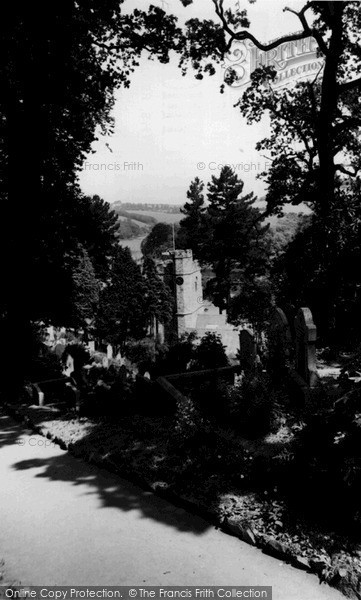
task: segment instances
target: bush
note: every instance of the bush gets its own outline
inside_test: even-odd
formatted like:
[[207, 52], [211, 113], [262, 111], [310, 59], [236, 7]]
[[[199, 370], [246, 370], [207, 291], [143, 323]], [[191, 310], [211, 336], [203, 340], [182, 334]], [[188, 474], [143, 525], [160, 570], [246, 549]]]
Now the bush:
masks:
[[156, 360], [157, 352], [157, 345], [154, 339], [146, 338], [141, 340], [134, 340], [127, 343], [125, 349], [125, 355], [132, 363], [137, 365], [141, 373], [151, 370]]
[[84, 390], [81, 410], [82, 414], [97, 416], [119, 416], [131, 413], [134, 396], [134, 382], [125, 367], [119, 367], [113, 366], [108, 369], [97, 366], [93, 366], [86, 375], [84, 373], [84, 379], [86, 386]]
[[34, 382], [60, 378], [62, 377], [62, 366], [60, 360], [56, 355], [45, 349], [44, 345], [43, 354], [32, 359], [28, 368], [27, 379]]
[[71, 343], [66, 346], [62, 358], [63, 362], [65, 361], [67, 356], [69, 355], [73, 358], [74, 362], [74, 371], [78, 371], [81, 370], [83, 366], [91, 362], [91, 356], [89, 352], [85, 346], [79, 343]]
[[312, 501], [312, 511], [317, 511], [322, 518], [331, 521], [334, 527], [341, 525], [355, 527], [361, 530], [361, 522], [359, 510], [359, 491], [361, 487], [361, 388], [355, 388], [335, 403], [331, 409], [320, 411], [316, 414], [307, 416], [306, 425], [301, 434], [297, 444], [293, 470], [297, 475], [294, 480], [287, 482], [288, 491], [297, 504], [301, 504], [310, 508], [310, 497]]
[[193, 357], [194, 349], [194, 345], [197, 337], [195, 332], [183, 334], [177, 342], [170, 346], [169, 350], [162, 356], [159, 355], [155, 368], [155, 373], [158, 375], [181, 373], [187, 371]]
[[193, 353], [191, 367], [192, 370], [200, 370], [213, 369], [228, 366], [229, 362], [225, 350], [226, 347], [222, 344], [221, 336], [212, 332], [207, 332], [201, 339], [199, 345], [194, 348]]

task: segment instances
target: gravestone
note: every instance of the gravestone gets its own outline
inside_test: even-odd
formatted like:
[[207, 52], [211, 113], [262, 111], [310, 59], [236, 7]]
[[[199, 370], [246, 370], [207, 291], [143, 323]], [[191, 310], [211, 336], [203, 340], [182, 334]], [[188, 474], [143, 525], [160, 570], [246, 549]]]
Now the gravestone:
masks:
[[304, 307], [299, 309], [295, 318], [296, 361], [296, 371], [311, 388], [316, 385], [318, 379], [316, 365], [316, 350], [315, 346], [317, 337], [317, 330], [313, 320], [312, 314], [309, 308]]
[[113, 357], [113, 348], [109, 343], [107, 346], [107, 357], [110, 361]]
[[73, 358], [69, 353], [66, 358], [65, 367], [63, 371], [64, 374], [68, 377], [70, 377], [71, 373], [73, 373], [74, 369], [74, 360]]
[[88, 348], [90, 352], [95, 352], [95, 341], [93, 340], [89, 340], [88, 344]]
[[45, 397], [44, 393], [41, 389], [37, 383], [33, 384], [33, 388], [34, 388], [37, 400], [39, 406], [44, 406], [44, 401]]
[[55, 331], [54, 326], [49, 326], [47, 329], [48, 337], [48, 341], [52, 343], [55, 341]]
[[252, 332], [246, 329], [242, 329], [239, 334], [239, 344], [240, 348], [239, 353], [240, 363], [242, 368], [249, 370], [253, 369], [256, 363], [257, 349], [256, 343]]
[[288, 320], [283, 310], [279, 307], [275, 307], [271, 316], [268, 331], [268, 349], [269, 359], [268, 357], [269, 368], [271, 375], [275, 380], [280, 380], [285, 373], [292, 356], [292, 340], [291, 331]]

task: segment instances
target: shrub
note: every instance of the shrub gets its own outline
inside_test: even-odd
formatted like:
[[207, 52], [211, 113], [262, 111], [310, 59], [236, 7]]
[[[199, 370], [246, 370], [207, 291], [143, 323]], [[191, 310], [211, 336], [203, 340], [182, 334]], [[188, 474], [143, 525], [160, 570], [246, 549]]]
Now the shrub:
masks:
[[149, 338], [147, 338], [140, 340], [133, 340], [127, 343], [125, 349], [125, 355], [132, 363], [136, 364], [141, 372], [149, 371], [154, 363], [156, 359], [156, 344], [154, 340]]
[[195, 332], [183, 334], [178, 341], [171, 345], [168, 351], [164, 356], [159, 355], [155, 369], [156, 374], [166, 374], [181, 373], [187, 371], [193, 356], [195, 341], [197, 337]]
[[177, 443], [182, 444], [186, 443], [198, 436], [205, 425], [204, 419], [200, 411], [195, 402], [192, 399], [188, 398], [183, 402], [178, 404], [175, 419], [174, 436]]
[[49, 351], [45, 350], [41, 356], [34, 357], [31, 361], [29, 365], [27, 374], [27, 378], [34, 382], [47, 380], [50, 379], [56, 379], [62, 377], [62, 366], [59, 357]]
[[113, 365], [108, 369], [94, 365], [84, 377], [86, 388], [83, 393], [82, 414], [102, 416], [119, 416], [121, 415], [131, 413], [134, 394], [134, 382], [125, 367], [118, 367]]
[[221, 336], [212, 332], [207, 332], [201, 339], [199, 345], [194, 348], [193, 353], [191, 367], [192, 370], [200, 370], [213, 369], [228, 366], [229, 362], [225, 350], [226, 347], [222, 344]]
[[79, 371], [85, 364], [89, 364], [91, 361], [91, 356], [89, 352], [85, 346], [79, 343], [72, 343], [67, 345], [62, 356], [62, 359], [64, 362], [68, 354], [74, 359], [74, 371]]

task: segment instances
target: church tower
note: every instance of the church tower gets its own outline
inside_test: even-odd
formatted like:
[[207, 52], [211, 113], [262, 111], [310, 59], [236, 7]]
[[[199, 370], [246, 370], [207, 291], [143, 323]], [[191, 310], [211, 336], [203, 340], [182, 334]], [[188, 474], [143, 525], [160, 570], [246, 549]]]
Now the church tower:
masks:
[[197, 316], [202, 309], [203, 301], [202, 276], [199, 264], [193, 257], [192, 250], [189, 249], [185, 250], [176, 250], [172, 251], [174, 267], [174, 286], [176, 302], [176, 315], [177, 331], [178, 337], [188, 330], [196, 328]]

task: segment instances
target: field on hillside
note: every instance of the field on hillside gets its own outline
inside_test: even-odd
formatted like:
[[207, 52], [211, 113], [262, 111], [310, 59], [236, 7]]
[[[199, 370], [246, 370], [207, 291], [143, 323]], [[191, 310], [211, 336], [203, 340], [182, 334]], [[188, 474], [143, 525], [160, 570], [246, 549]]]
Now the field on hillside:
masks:
[[[132, 221], [140, 227], [151, 229], [153, 225], [151, 224], [146, 224], [142, 222], [132, 218], [131, 221]], [[124, 221], [126, 221], [128, 218], [124, 216], [120, 215], [117, 215], [119, 220]]]
[[171, 213], [155, 211], [137, 211], [133, 210], [130, 212], [134, 213], [139, 213], [139, 215], [145, 215], [153, 217], [159, 222], [167, 223], [171, 224], [174, 223], [178, 223], [185, 216], [180, 213]]

